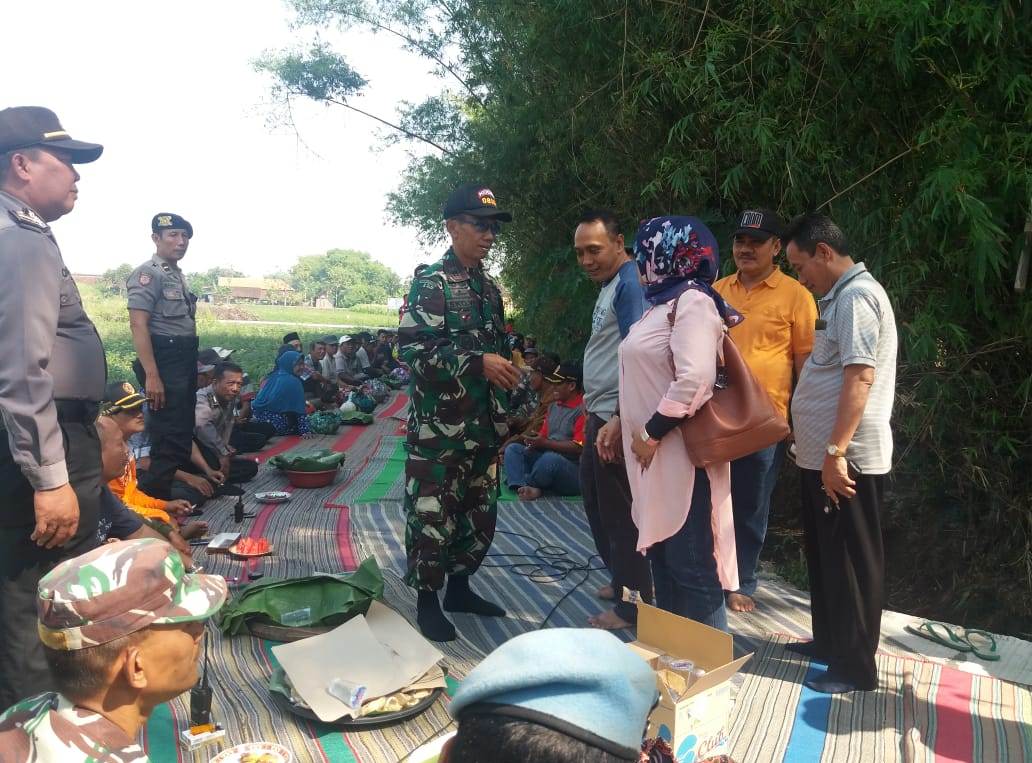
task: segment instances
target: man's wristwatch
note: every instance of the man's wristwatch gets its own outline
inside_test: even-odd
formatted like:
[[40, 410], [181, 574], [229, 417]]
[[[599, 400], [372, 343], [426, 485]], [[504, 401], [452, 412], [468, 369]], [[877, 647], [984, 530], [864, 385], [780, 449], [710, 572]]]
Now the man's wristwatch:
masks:
[[643, 442], [651, 447], [657, 447], [660, 443], [660, 441], [651, 437], [648, 433], [647, 430], [643, 428], [640, 433], [639, 436], [642, 442]]
[[846, 450], [840, 449], [837, 445], [833, 444], [828, 444], [826, 447], [826, 451], [827, 455], [836, 458], [846, 458]]

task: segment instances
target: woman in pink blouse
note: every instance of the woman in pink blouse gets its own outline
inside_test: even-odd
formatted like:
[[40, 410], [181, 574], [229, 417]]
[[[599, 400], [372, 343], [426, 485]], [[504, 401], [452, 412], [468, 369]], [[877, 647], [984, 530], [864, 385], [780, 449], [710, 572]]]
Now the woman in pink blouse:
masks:
[[719, 629], [728, 629], [723, 590], [737, 590], [738, 579], [731, 503], [729, 462], [697, 470], [690, 462], [677, 425], [685, 418], [693, 415], [712, 395], [724, 327], [743, 320], [710, 286], [718, 272], [718, 246], [712, 232], [696, 217], [656, 217], [642, 224], [633, 247], [646, 289], [647, 311], [621, 344], [619, 419], [612, 422], [610, 437], [620, 431], [633, 500], [631, 513], [639, 530], [638, 551], [647, 552], [652, 564], [657, 606]]

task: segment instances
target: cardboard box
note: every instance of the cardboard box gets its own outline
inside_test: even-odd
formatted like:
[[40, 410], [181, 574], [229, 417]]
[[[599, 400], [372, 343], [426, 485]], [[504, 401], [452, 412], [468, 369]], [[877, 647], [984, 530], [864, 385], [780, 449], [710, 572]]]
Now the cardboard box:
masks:
[[[711, 756], [730, 753], [727, 725], [732, 707], [730, 679], [753, 657], [751, 653], [735, 660], [732, 635], [660, 609], [638, 602], [637, 640], [627, 645], [646, 660], [657, 672], [657, 687], [660, 693], [659, 703], [650, 715], [646, 736], [663, 738], [670, 745], [678, 761], [689, 763]], [[663, 655], [690, 660], [706, 672], [682, 693], [685, 685], [678, 674], [666, 675], [658, 663]]]

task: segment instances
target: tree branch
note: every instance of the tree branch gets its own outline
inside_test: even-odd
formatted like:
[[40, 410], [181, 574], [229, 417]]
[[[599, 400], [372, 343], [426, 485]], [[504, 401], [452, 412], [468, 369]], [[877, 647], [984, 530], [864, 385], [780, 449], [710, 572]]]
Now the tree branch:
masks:
[[912, 151], [914, 147], [910, 146], [869, 173], [833, 196], [824, 202], [816, 208], [818, 211], [868, 179], [896, 161]]
[[347, 103], [343, 101], [327, 98], [326, 102], [342, 106], [365, 116], [406, 135], [414, 139], [428, 144], [439, 150], [445, 154], [453, 157], [457, 155], [454, 152], [426, 137], [415, 133], [399, 125], [395, 124]]

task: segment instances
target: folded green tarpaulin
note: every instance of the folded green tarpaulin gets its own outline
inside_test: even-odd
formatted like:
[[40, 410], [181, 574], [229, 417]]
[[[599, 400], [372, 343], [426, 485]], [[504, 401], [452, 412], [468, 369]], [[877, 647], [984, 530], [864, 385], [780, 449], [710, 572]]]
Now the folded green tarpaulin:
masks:
[[288, 453], [275, 456], [268, 461], [278, 469], [285, 470], [307, 472], [326, 471], [338, 468], [345, 459], [345, 454], [327, 449], [321, 449], [312, 451], [295, 454]]
[[384, 584], [383, 577], [375, 559], [371, 557], [363, 561], [354, 572], [338, 574], [322, 573], [300, 578], [263, 580], [242, 588], [221, 610], [219, 624], [223, 634], [233, 635], [241, 631], [247, 618], [254, 616], [262, 616], [279, 625], [291, 627], [318, 625], [338, 625], [358, 614], [365, 614], [372, 600], [382, 598]]

